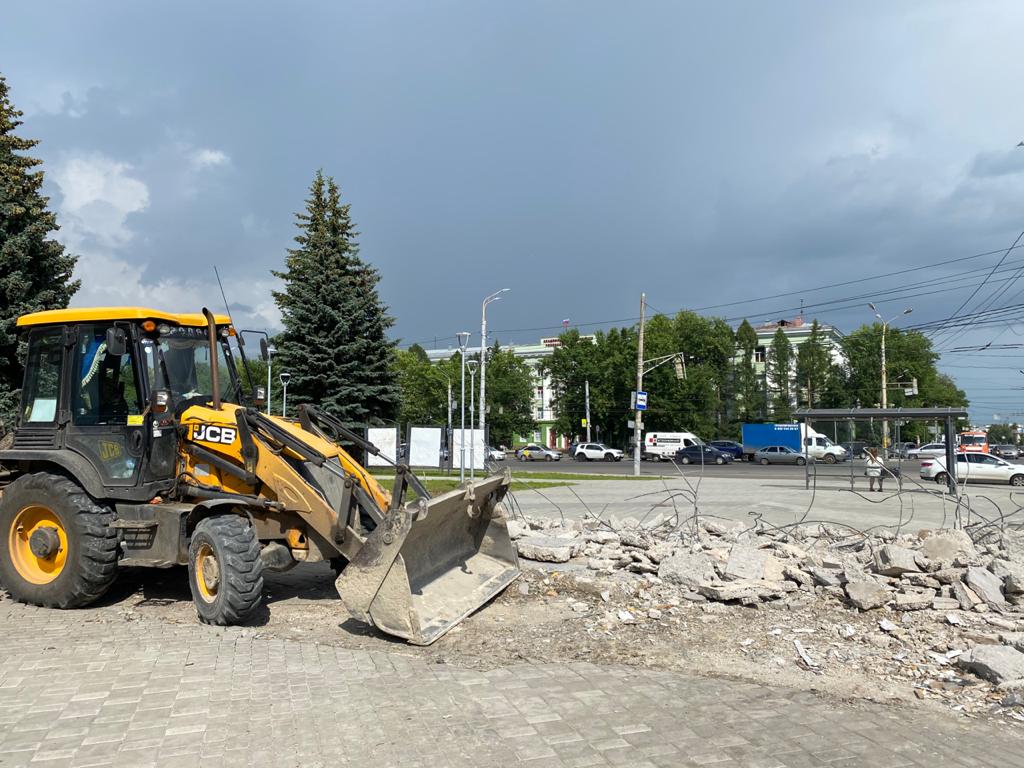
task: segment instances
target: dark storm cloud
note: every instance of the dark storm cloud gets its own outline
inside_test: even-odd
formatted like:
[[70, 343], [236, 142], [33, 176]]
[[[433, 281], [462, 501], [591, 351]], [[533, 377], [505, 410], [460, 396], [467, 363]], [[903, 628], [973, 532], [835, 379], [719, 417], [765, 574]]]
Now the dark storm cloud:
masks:
[[[25, 133], [41, 138], [50, 191], [68, 236], [82, 253], [83, 300], [123, 300], [220, 305], [210, 266], [216, 262], [245, 323], [259, 328], [276, 322], [270, 270], [280, 267], [311, 176], [318, 167], [337, 177], [361, 232], [362, 254], [377, 266], [402, 339], [429, 343], [478, 324], [481, 297], [502, 286], [514, 290], [491, 309], [491, 325], [504, 341], [526, 341], [557, 329], [563, 318], [584, 322], [634, 317], [640, 290], [662, 311], [743, 300], [849, 280], [1008, 246], [1019, 230], [1024, 148], [1014, 151], [1024, 124], [1024, 109], [1014, 97], [1021, 74], [1016, 39], [1024, 11], [1012, 2], [819, 4], [810, 2], [704, 4], [538, 3], [313, 3], [290, 7], [233, 3], [144, 6], [134, 3], [25, 5], [10, 11], [0, 42], [14, 100], [29, 112]], [[715, 313], [764, 319], [795, 307], [892, 288], [890, 281], [725, 307]], [[847, 329], [872, 318], [859, 297], [818, 309], [818, 317]], [[942, 317], [967, 296], [966, 292], [912, 298], [915, 321]], [[956, 273], [951, 267], [912, 273], [909, 281]], [[961, 370], [965, 384], [991, 386], [976, 370]]]

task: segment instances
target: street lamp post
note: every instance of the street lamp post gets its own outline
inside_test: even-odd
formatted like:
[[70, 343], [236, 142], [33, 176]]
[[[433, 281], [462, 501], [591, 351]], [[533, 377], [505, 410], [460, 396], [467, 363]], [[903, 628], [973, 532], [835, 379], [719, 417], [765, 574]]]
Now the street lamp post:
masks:
[[281, 372], [279, 375], [279, 379], [282, 385], [283, 390], [282, 407], [282, 417], [287, 417], [287, 389], [290, 378], [290, 373], [286, 372]]
[[468, 360], [466, 364], [469, 370], [471, 379], [470, 394], [470, 477], [471, 483], [475, 478], [475, 444], [474, 421], [474, 415], [475, 405], [474, 401], [475, 385], [475, 375], [477, 367], [477, 361]]
[[[913, 309], [909, 308], [887, 320], [883, 320], [873, 303], [868, 303], [869, 308], [875, 313], [875, 317], [882, 323], [881, 352], [881, 405], [882, 409], [887, 409], [887, 374], [886, 351], [886, 335], [889, 324], [900, 317], [911, 313]], [[883, 458], [887, 458], [889, 439], [888, 420], [883, 417]]]
[[470, 336], [470, 332], [458, 332], [457, 337], [460, 353], [461, 375], [460, 412], [460, 483], [464, 483], [465, 479], [465, 384], [466, 362], [465, 355], [468, 341]]
[[491, 303], [500, 299], [502, 294], [509, 291], [509, 288], [504, 288], [485, 298], [482, 303], [482, 310], [480, 352], [480, 364], [481, 384], [480, 388], [481, 396], [480, 398], [479, 427], [483, 432], [486, 422], [486, 403], [485, 399], [486, 385], [486, 358], [487, 336], [486, 314], [487, 306]]

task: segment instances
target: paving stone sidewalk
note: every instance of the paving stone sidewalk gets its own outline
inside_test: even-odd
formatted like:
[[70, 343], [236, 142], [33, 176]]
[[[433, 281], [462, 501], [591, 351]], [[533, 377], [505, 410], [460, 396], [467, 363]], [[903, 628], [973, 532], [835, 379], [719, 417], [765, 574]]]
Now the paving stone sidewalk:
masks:
[[378, 652], [256, 637], [258, 629], [178, 625], [150, 619], [112, 623], [89, 611], [62, 612], [31, 608], [0, 599], [0, 766], [303, 766], [609, 766], [747, 766], [751, 768], [823, 766], [1024, 766], [1024, 741], [1011, 729], [883, 706], [830, 704], [813, 695], [751, 684], [658, 671], [582, 663], [514, 665], [481, 672], [426, 662], [383, 640]]

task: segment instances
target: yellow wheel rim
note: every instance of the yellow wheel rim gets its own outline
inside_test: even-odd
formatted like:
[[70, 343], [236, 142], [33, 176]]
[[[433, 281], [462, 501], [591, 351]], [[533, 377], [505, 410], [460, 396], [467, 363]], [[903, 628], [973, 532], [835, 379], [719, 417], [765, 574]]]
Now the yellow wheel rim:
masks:
[[21, 578], [30, 583], [42, 585], [54, 581], [62, 572], [66, 563], [68, 548], [67, 533], [61, 520], [54, 512], [43, 506], [34, 505], [23, 508], [15, 517], [9, 532], [8, 548], [14, 566]]
[[210, 545], [202, 543], [195, 556], [195, 579], [201, 598], [208, 603], [213, 603], [218, 594], [220, 578], [219, 565], [215, 553]]

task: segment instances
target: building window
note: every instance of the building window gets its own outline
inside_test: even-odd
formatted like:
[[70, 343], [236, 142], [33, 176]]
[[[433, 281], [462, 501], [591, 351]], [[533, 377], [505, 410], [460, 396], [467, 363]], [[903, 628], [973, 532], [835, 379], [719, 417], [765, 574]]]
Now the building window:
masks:
[[754, 362], [759, 363], [764, 363], [766, 358], [766, 347], [760, 346], [755, 348], [754, 353]]

